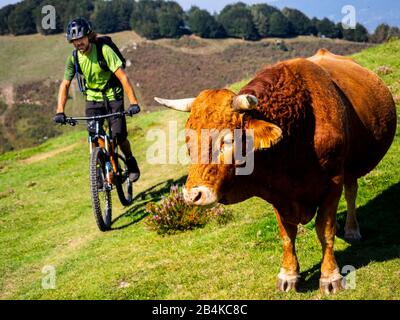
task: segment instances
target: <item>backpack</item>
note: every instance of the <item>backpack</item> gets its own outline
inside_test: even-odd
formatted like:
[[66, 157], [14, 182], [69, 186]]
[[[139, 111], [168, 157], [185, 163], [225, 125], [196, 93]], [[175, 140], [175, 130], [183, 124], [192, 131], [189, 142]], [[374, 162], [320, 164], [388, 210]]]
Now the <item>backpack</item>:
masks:
[[[115, 88], [121, 88], [122, 90], [122, 85], [117, 77], [113, 73], [110, 79], [102, 90], [96, 89], [88, 88], [84, 79], [82, 81], [82, 76], [83, 74], [78, 61], [77, 51], [76, 48], [73, 52], [75, 71], [80, 91], [85, 94], [87, 88], [88, 89], [103, 93], [103, 96], [105, 96], [105, 91], [112, 87], [115, 93]], [[110, 71], [110, 70], [104, 58], [102, 50], [103, 45], [108, 45], [117, 55], [122, 62], [122, 68], [125, 69], [126, 65], [126, 60], [115, 43], [112, 41], [111, 37], [107, 36], [97, 37], [97, 40], [94, 44], [96, 45], [97, 55], [98, 62], [102, 70], [106, 71]]]

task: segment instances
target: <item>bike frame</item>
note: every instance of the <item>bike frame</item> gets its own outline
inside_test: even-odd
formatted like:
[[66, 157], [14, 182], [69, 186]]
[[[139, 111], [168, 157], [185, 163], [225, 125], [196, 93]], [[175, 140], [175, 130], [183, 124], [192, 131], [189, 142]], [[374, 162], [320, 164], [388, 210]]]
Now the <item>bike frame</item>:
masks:
[[[80, 121], [93, 121], [95, 125], [94, 134], [90, 131], [88, 140], [91, 154], [90, 155], [89, 177], [93, 211], [97, 225], [102, 232], [111, 230], [112, 220], [112, 197], [111, 193], [114, 185], [122, 205], [127, 206], [131, 205], [133, 201], [132, 194], [132, 183], [129, 181], [128, 176], [126, 160], [118, 152], [117, 143], [116, 139], [112, 139], [112, 134], [111, 119], [114, 117], [125, 117], [128, 113], [124, 111], [122, 112], [99, 116], [66, 118], [65, 123], [74, 126]], [[103, 119], [107, 119], [109, 124], [108, 133], [103, 128]]]
[[[114, 173], [119, 174], [119, 169], [117, 160], [118, 148], [115, 142], [112, 138], [112, 131], [110, 118], [115, 117], [120, 117], [125, 116], [128, 114], [125, 110], [124, 112], [109, 114], [101, 116], [85, 117], [75, 117], [67, 118], [66, 120], [70, 125], [74, 126], [80, 121], [95, 121], [96, 125], [95, 135], [93, 136], [89, 135], [89, 143], [90, 153], [92, 153], [94, 147], [100, 147], [106, 151], [106, 156], [109, 157]], [[100, 129], [102, 128], [100, 125], [100, 121], [106, 119], [108, 120], [108, 134], [101, 135]], [[112, 175], [110, 181], [106, 181], [111, 185], [115, 183], [113, 180], [114, 175]]]

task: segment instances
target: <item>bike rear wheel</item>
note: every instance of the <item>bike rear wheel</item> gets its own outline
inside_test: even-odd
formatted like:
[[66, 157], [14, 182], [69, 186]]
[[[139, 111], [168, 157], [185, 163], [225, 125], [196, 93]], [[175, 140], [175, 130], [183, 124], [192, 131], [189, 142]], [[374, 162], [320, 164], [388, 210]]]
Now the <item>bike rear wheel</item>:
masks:
[[90, 158], [90, 188], [92, 200], [92, 206], [95, 219], [99, 229], [104, 232], [111, 229], [112, 217], [112, 211], [111, 186], [108, 185], [106, 178], [106, 170], [105, 166], [106, 160], [106, 155], [102, 148], [97, 147], [94, 148]]
[[129, 179], [129, 174], [128, 169], [125, 158], [121, 155], [120, 154], [116, 154], [118, 163], [118, 172], [119, 170], [118, 178], [116, 182], [116, 187], [118, 195], [120, 201], [123, 206], [129, 206], [132, 204], [133, 200], [133, 188], [132, 184]]

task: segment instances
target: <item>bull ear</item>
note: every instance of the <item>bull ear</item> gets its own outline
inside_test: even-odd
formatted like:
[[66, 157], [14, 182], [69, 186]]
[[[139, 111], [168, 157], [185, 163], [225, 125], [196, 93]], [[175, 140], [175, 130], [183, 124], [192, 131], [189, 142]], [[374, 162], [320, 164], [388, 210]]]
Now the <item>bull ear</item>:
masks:
[[282, 130], [277, 126], [271, 123], [261, 120], [250, 119], [248, 122], [246, 129], [254, 130], [254, 149], [257, 150], [263, 149], [267, 149], [278, 143], [282, 138]]

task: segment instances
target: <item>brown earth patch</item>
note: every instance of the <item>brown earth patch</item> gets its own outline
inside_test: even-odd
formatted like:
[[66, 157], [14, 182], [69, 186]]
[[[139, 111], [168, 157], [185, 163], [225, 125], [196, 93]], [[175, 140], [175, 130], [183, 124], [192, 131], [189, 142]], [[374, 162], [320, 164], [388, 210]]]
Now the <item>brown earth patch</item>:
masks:
[[30, 164], [38, 162], [55, 156], [61, 153], [67, 152], [72, 150], [80, 143], [76, 143], [66, 147], [55, 150], [48, 152], [38, 154], [33, 156], [26, 159], [20, 160], [20, 162], [26, 164]]
[[183, 52], [181, 47], [172, 49], [171, 44], [164, 39], [162, 43], [146, 42], [137, 44], [136, 49], [129, 52], [124, 53], [133, 64], [127, 69], [141, 101], [146, 107], [152, 110], [155, 105], [152, 97], [157, 96], [169, 98], [180, 98], [196, 96], [200, 91], [210, 88], [222, 88], [228, 85], [252, 76], [266, 65], [273, 64], [279, 61], [297, 57], [307, 57], [312, 55], [319, 49], [323, 47], [337, 54], [347, 55], [363, 50], [370, 45], [343, 41], [336, 41], [325, 39], [318, 39], [305, 41], [297, 38], [277, 42], [273, 41], [248, 42], [237, 40], [231, 41], [222, 52], [216, 52], [212, 50], [205, 54], [197, 54], [192, 51], [202, 50], [206, 51], [211, 48], [200, 47], [196, 49], [188, 48]]

